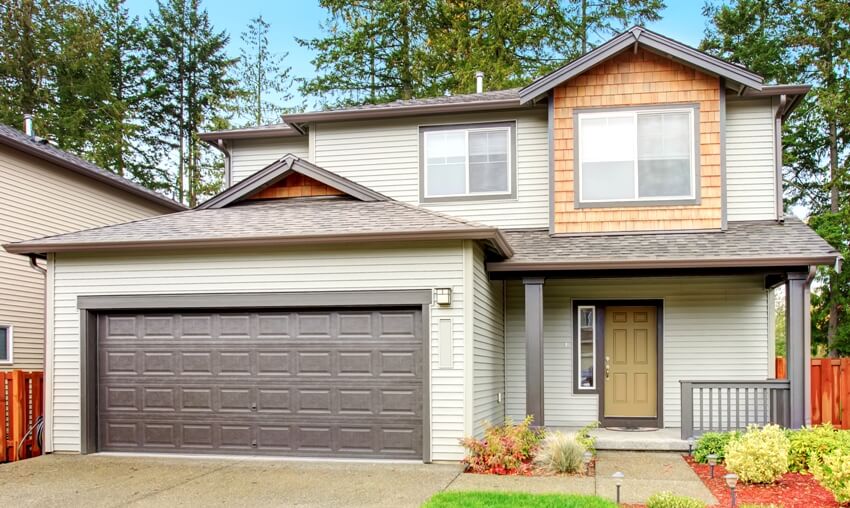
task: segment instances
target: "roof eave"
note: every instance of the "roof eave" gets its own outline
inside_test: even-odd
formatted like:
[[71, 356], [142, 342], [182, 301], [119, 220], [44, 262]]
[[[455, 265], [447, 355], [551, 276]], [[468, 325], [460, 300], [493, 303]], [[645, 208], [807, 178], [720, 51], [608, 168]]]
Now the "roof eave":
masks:
[[253, 139], [268, 138], [295, 137], [303, 137], [304, 134], [295, 129], [288, 127], [284, 128], [273, 128], [241, 129], [205, 132], [199, 134], [199, 139], [208, 142], [216, 142], [220, 139], [225, 140]]
[[164, 196], [161, 196], [152, 191], [147, 192], [132, 185], [123, 183], [74, 164], [61, 158], [57, 157], [28, 145], [6, 137], [0, 136], [0, 143], [50, 163], [105, 184], [111, 187], [120, 189], [130, 194], [161, 205], [171, 210], [176, 211], [186, 210], [187, 207]]
[[268, 237], [254, 237], [149, 241], [85, 242], [55, 244], [34, 242], [17, 242], [3, 245], [4, 249], [11, 254], [28, 255], [41, 255], [49, 253], [133, 250], [149, 250], [175, 248], [246, 247], [271, 246], [328, 245], [356, 242], [369, 242], [445, 240], [480, 240], [491, 241], [501, 255], [507, 258], [513, 255], [513, 251], [505, 238], [500, 231], [494, 228], [479, 228], [454, 231], [440, 230], [421, 230], [401, 232], [368, 232], [343, 234], [307, 235]]
[[313, 122], [318, 122], [401, 117], [415, 115], [483, 111], [492, 110], [515, 109], [529, 107], [516, 98], [504, 99], [463, 102], [449, 104], [429, 104], [393, 107], [346, 110], [333, 110], [285, 115], [283, 120], [288, 124], [295, 126], [302, 125]]
[[639, 27], [635, 27], [622, 33], [570, 63], [538, 79], [519, 91], [521, 103], [527, 103], [541, 97], [555, 87], [585, 72], [591, 68], [636, 44], [640, 45], [651, 51], [661, 54], [690, 66], [699, 68], [704, 72], [719, 76], [753, 89], [760, 91], [763, 87], [763, 79], [750, 71], [706, 54], [673, 40]]
[[487, 270], [494, 272], [553, 271], [633, 270], [727, 268], [762, 268], [796, 266], [829, 265], [834, 263], [840, 254], [836, 253], [831, 255], [787, 257], [737, 258], [711, 259], [653, 260], [643, 260], [584, 262], [491, 262], [487, 264]]

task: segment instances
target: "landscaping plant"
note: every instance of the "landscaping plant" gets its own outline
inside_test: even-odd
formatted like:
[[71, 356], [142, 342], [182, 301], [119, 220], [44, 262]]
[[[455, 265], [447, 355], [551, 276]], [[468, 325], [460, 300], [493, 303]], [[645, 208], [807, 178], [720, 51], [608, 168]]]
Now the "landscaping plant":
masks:
[[671, 492], [665, 491], [651, 495], [646, 504], [646, 508], [706, 508], [706, 503], [698, 499], [680, 495], [677, 495]]
[[599, 422], [595, 421], [579, 429], [576, 434], [576, 440], [588, 451], [589, 451], [595, 455], [596, 450], [595, 449], [596, 438], [590, 434], [590, 431], [600, 426]]
[[581, 471], [583, 467], [583, 455], [587, 450], [577, 439], [577, 435], [555, 431], [547, 434], [534, 460], [535, 465], [548, 472], [555, 473], [576, 473]]
[[531, 461], [538, 448], [541, 441], [544, 437], [544, 430], [531, 427], [532, 417], [528, 416], [520, 424], [515, 424], [508, 418], [503, 425], [493, 425], [485, 423], [484, 438], [478, 439], [469, 437], [461, 440], [461, 444], [467, 449], [467, 456], [463, 461], [470, 472], [506, 475], [511, 474], [530, 474], [532, 468]]
[[734, 438], [728, 443], [725, 449], [725, 464], [727, 469], [737, 474], [742, 482], [766, 484], [771, 483], [788, 471], [788, 456], [790, 445], [789, 441], [784, 432], [778, 425], [766, 425], [764, 429], [752, 424], [744, 434]]
[[811, 464], [811, 471], [818, 482], [831, 492], [839, 503], [845, 503], [850, 502], [850, 451], [844, 450], [835, 450]]
[[837, 450], [842, 450], [850, 454], [850, 432], [833, 429], [831, 423], [787, 432], [790, 441], [789, 458], [789, 470], [797, 472], [806, 472], [812, 469], [814, 463], [820, 460], [820, 458]]
[[696, 462], [703, 463], [707, 463], [707, 456], [711, 454], [717, 455], [718, 461], [723, 461], [725, 456], [725, 449], [727, 445], [731, 440], [740, 434], [737, 432], [709, 432], [702, 435], [695, 444], [693, 452], [693, 457]]

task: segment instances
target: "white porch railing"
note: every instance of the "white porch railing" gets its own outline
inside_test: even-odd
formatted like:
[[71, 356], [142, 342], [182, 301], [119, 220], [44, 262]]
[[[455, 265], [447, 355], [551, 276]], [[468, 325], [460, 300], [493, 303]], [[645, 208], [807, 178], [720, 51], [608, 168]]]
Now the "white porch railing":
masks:
[[786, 380], [767, 380], [765, 381], [680, 381], [681, 389], [681, 439], [697, 437], [707, 432], [715, 432], [745, 429], [750, 424], [764, 425], [772, 423], [787, 427], [790, 422], [790, 382]]

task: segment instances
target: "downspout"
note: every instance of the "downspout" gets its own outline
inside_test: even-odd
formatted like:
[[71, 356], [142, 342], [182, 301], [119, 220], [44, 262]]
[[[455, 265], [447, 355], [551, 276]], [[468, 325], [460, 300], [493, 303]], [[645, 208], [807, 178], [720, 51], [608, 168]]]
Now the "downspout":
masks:
[[41, 272], [42, 275], [46, 277], [47, 275], [47, 269], [40, 266], [37, 262], [38, 256], [34, 254], [28, 254], [29, 262], [30, 267], [37, 271]]
[[216, 147], [223, 153], [224, 157], [224, 181], [227, 189], [232, 185], [231, 172], [231, 155], [226, 145], [222, 139], [218, 139], [216, 143]]
[[775, 116], [774, 136], [775, 150], [776, 207], [776, 219], [780, 224], [784, 222], [784, 207], [783, 196], [784, 192], [783, 185], [782, 137], [783, 117], [786, 111], [787, 103], [787, 96], [783, 93], [780, 97]]

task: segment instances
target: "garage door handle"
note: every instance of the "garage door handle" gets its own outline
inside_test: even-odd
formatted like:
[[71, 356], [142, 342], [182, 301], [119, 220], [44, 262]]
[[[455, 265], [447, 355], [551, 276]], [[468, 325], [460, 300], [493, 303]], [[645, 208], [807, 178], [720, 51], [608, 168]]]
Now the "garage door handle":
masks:
[[251, 410], [253, 411], [257, 411], [257, 405], [255, 402], [253, 405], [252, 403]]

